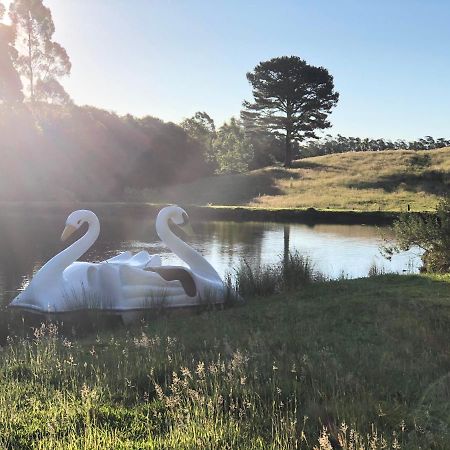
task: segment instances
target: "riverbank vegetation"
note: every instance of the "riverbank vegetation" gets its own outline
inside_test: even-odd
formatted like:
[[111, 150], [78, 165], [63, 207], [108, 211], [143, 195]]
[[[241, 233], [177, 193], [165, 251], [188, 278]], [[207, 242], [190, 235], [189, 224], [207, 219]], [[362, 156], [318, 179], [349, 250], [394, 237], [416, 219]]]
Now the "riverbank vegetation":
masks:
[[183, 315], [168, 311], [149, 323], [83, 337], [62, 336], [52, 324], [35, 329], [33, 339], [11, 338], [0, 354], [0, 441], [2, 448], [27, 449], [109, 448], [250, 449], [338, 449], [424, 448], [445, 449], [450, 438], [449, 381], [450, 277], [385, 275], [365, 279], [307, 282], [303, 287], [266, 296], [249, 296], [243, 306]]
[[225, 175], [205, 178], [191, 183], [144, 191], [128, 190], [128, 199], [158, 202], [177, 202], [186, 204], [243, 205], [271, 208], [291, 208], [352, 209], [366, 211], [406, 211], [409, 204], [412, 211], [434, 210], [439, 196], [448, 192], [450, 181], [450, 150], [446, 149], [421, 151], [403, 150], [376, 152], [354, 152], [301, 159], [294, 162], [294, 168], [271, 167], [250, 172], [246, 174]]
[[384, 252], [389, 258], [395, 253], [407, 250], [413, 247], [420, 248], [423, 252], [421, 259], [423, 262], [422, 270], [435, 273], [450, 273], [450, 196], [441, 198], [436, 208], [435, 214], [431, 215], [423, 215], [401, 214], [399, 218], [394, 223], [392, 229], [395, 242], [384, 246]]

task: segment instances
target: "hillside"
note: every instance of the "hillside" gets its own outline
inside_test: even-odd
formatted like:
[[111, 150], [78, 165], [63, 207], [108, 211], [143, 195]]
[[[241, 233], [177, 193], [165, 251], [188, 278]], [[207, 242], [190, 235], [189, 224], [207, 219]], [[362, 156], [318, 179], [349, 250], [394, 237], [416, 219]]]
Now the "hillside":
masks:
[[276, 208], [303, 208], [342, 209], [396, 211], [405, 210], [409, 203], [413, 211], [434, 209], [438, 195], [449, 192], [450, 182], [450, 147], [436, 150], [420, 151], [400, 150], [377, 152], [353, 152], [306, 158], [294, 162], [294, 168], [288, 170], [281, 167], [271, 167], [254, 171], [247, 174], [226, 175], [204, 178], [191, 183], [176, 185], [158, 190], [128, 191], [129, 198], [151, 202], [208, 205], [243, 205]]

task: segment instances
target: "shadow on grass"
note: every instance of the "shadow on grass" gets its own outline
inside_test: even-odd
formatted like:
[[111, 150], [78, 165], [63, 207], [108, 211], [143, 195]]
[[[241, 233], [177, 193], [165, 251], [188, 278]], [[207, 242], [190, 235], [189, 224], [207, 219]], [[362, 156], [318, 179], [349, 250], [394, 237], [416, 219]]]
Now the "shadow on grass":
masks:
[[309, 169], [321, 171], [338, 171], [342, 172], [342, 171], [346, 170], [345, 168], [329, 164], [323, 164], [316, 162], [309, 161], [303, 160], [297, 160], [292, 162], [292, 168], [299, 169]]
[[260, 196], [267, 195], [282, 195], [283, 193], [275, 184], [276, 176], [270, 171], [259, 171], [248, 174], [237, 174], [223, 175], [200, 180], [189, 184], [169, 187], [152, 197], [165, 202], [186, 203], [194, 203], [198, 205], [210, 204], [229, 205], [239, 205], [246, 204], [251, 201]]
[[351, 188], [362, 189], [382, 189], [388, 193], [392, 193], [400, 188], [412, 192], [425, 192], [430, 194], [441, 195], [448, 193], [450, 188], [450, 174], [438, 171], [425, 171], [419, 174], [413, 173], [398, 173], [383, 177], [381, 177], [375, 181], [364, 181], [353, 183], [348, 183], [347, 186]]
[[283, 180], [295, 179], [299, 179], [300, 175], [298, 173], [294, 172], [281, 168], [273, 168], [268, 171], [273, 178]]

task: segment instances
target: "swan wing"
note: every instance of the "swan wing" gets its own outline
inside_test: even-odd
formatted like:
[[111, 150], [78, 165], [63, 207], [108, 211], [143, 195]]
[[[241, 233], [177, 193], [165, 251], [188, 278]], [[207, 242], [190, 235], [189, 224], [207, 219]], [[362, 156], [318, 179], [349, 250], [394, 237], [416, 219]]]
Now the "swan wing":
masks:
[[106, 262], [110, 263], [121, 264], [127, 263], [132, 257], [132, 253], [130, 251], [126, 251], [121, 253], [120, 254], [106, 260]]
[[143, 269], [144, 268], [149, 264], [152, 259], [152, 256], [145, 250], [138, 253], [131, 257], [127, 263], [127, 265], [134, 267]]
[[153, 255], [148, 262], [145, 267], [146, 268], [150, 268], [161, 267], [162, 265], [162, 260], [160, 256], [158, 255]]
[[114, 257], [105, 261], [111, 264], [115, 264], [126, 265], [137, 268], [143, 269], [149, 267], [161, 266], [161, 258], [157, 255], [150, 255], [147, 251], [143, 250], [134, 255], [129, 251], [124, 252]]

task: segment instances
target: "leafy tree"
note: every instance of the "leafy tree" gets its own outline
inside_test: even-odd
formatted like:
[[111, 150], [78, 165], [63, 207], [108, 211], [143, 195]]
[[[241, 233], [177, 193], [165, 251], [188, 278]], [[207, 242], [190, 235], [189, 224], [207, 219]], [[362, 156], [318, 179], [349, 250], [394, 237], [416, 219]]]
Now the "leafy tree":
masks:
[[250, 163], [253, 157], [253, 147], [248, 139], [245, 135], [244, 128], [240, 122], [233, 117], [229, 123], [225, 123], [218, 131], [213, 145], [218, 165], [218, 173], [237, 173], [247, 171]]
[[10, 7], [10, 17], [17, 30], [16, 47], [19, 52], [16, 64], [19, 72], [27, 81], [30, 98], [32, 102], [37, 100], [63, 104], [71, 101], [58, 79], [70, 74], [71, 64], [65, 49], [59, 44], [52, 40], [55, 29], [50, 9], [43, 5], [43, 0], [14, 0]]
[[203, 146], [205, 158], [212, 171], [217, 170], [217, 164], [214, 153], [213, 146], [213, 142], [216, 136], [216, 132], [214, 120], [205, 112], [196, 112], [193, 117], [184, 119], [180, 124], [180, 125], [192, 139], [196, 140]]
[[244, 127], [246, 136], [253, 148], [253, 157], [249, 165], [249, 169], [256, 169], [276, 164], [278, 161], [282, 161], [284, 156], [284, 143], [282, 139], [264, 130], [256, 129], [248, 129]]
[[287, 57], [285, 56], [262, 62], [256, 66], [253, 72], [247, 73], [247, 79], [251, 83], [254, 100], [253, 104], [247, 101], [243, 103], [244, 109], [241, 114], [243, 120], [250, 123], [255, 127], [264, 129], [278, 136], [283, 136], [285, 141], [285, 166], [290, 167], [292, 163], [292, 142], [300, 142], [307, 138], [317, 138], [314, 130], [327, 128], [331, 126], [327, 119], [328, 114], [337, 103], [339, 95], [334, 89], [333, 78], [325, 68], [312, 66], [296, 56]]
[[[0, 22], [0, 102], [11, 103], [23, 101], [22, 86], [20, 78], [14, 66], [14, 61], [17, 57], [17, 53], [13, 46], [15, 39], [15, 31], [13, 26], [9, 26]], [[0, 21], [3, 19], [5, 11], [4, 5], [0, 2]]]
[[423, 266], [421, 270], [426, 272], [445, 273], [450, 272], [450, 197], [441, 198], [436, 208], [436, 213], [427, 215], [423, 214], [403, 214], [394, 224], [392, 228], [396, 240], [395, 244], [386, 243], [382, 248], [385, 255], [389, 258], [395, 253], [408, 250], [415, 246], [423, 250], [422, 260]]

